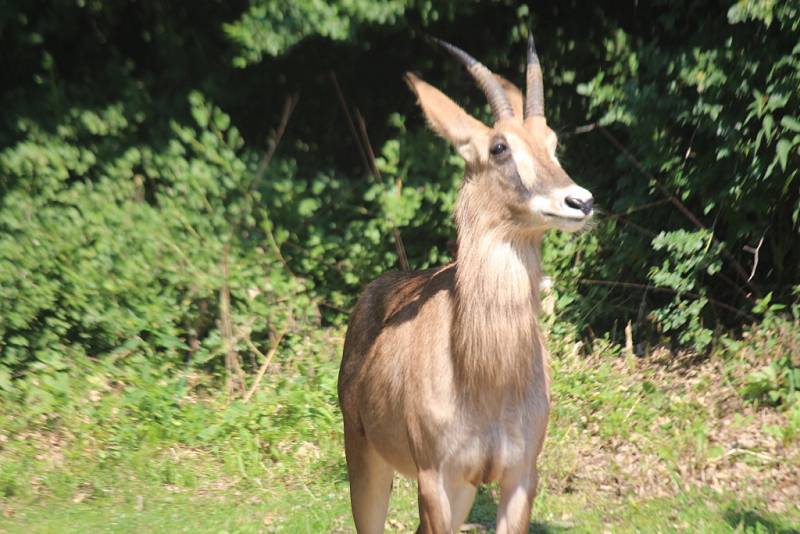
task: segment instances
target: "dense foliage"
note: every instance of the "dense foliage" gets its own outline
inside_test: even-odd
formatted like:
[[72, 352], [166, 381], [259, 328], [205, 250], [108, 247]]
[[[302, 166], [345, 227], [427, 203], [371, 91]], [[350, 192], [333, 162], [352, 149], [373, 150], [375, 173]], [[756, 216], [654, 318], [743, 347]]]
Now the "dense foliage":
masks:
[[[379, 273], [399, 267], [398, 233], [412, 269], [449, 261], [454, 230], [451, 213], [462, 171], [462, 162], [425, 128], [400, 75], [415, 69], [484, 118], [487, 107], [459, 67], [424, 42], [424, 34], [438, 35], [463, 47], [512, 80], [522, 81], [522, 42], [531, 24], [543, 59], [549, 120], [562, 137], [561, 159], [576, 181], [592, 190], [604, 211], [593, 230], [576, 237], [554, 234], [547, 241], [546, 260], [559, 297], [560, 325], [582, 336], [623, 338], [624, 325], [632, 323], [637, 343], [664, 342], [706, 350], [718, 329], [734, 329], [767, 313], [797, 311], [800, 279], [800, 3], [790, 0], [606, 2], [535, 2], [531, 4], [386, 0], [345, 2], [250, 0], [185, 3], [63, 0], [6, 3], [0, 10], [0, 70], [0, 337], [0, 388], [13, 397], [32, 390], [13, 383], [31, 370], [44, 370], [57, 390], [60, 373], [76, 358], [143, 354], [180, 369], [203, 364], [213, 369], [233, 345], [243, 353], [264, 350], [286, 329], [291, 343], [300, 343], [309, 328], [342, 321], [362, 286]], [[789, 354], [779, 370], [798, 367]]]

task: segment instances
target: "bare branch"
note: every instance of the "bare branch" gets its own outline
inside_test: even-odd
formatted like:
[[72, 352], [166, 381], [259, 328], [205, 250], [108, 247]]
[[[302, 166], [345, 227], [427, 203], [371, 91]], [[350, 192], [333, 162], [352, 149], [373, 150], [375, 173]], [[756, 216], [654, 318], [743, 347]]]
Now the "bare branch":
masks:
[[615, 287], [639, 289], [648, 291], [663, 292], [678, 295], [684, 295], [688, 297], [696, 299], [705, 298], [709, 302], [719, 307], [740, 315], [744, 316], [752, 320], [754, 317], [748, 313], [736, 308], [733, 306], [709, 297], [688, 291], [680, 291], [670, 288], [645, 284], [608, 280], [584, 279], [583, 278], [578, 280], [582, 284]]
[[573, 133], [576, 134], [582, 134], [587, 133], [592, 131], [598, 127], [597, 123], [591, 123], [585, 125], [576, 127]]
[[340, 105], [345, 115], [350, 131], [363, 164], [364, 168], [368, 175], [372, 176], [372, 171], [368, 159], [358, 135], [356, 128], [337, 79], [334, 72], [330, 70], [329, 76], [333, 85], [334, 85]]
[[[651, 180], [656, 186], [670, 201], [676, 208], [698, 228], [709, 231], [708, 227], [696, 216], [674, 195], [661, 182], [654, 174], [644, 167], [634, 155], [611, 133], [605, 128], [598, 124], [594, 123], [592, 130], [597, 129], [613, 145], [632, 162], [636, 169]], [[732, 254], [725, 247], [720, 247], [721, 253], [730, 263], [741, 279], [745, 281], [752, 291], [759, 297], [760, 292], [756, 286], [751, 283], [745, 270]], [[714, 236], [712, 231], [712, 242], [716, 245], [721, 245], [718, 239]]]
[[[356, 107], [356, 119], [362, 138], [362, 142], [368, 156], [373, 175], [376, 179], [381, 179], [381, 177], [367, 131], [365, 122], [359, 110]], [[410, 271], [410, 268], [401, 234], [398, 228], [394, 227], [392, 229], [395, 247], [402, 271]], [[399, 199], [402, 189], [402, 180], [398, 177], [396, 181], [396, 192]]]
[[245, 381], [240, 359], [236, 349], [236, 342], [233, 335], [233, 325], [230, 308], [229, 272], [228, 263], [229, 245], [226, 244], [223, 253], [222, 263], [223, 283], [220, 289], [219, 320], [219, 327], [225, 349], [226, 389], [229, 395], [244, 389]]
[[269, 352], [265, 357], [248, 336], [244, 339], [249, 348], [262, 359], [262, 363], [250, 388], [244, 395], [243, 402], [248, 402], [257, 389], [280, 344], [288, 329], [285, 325], [275, 340]]
[[[341, 105], [347, 118], [350, 129], [362, 159], [362, 162], [368, 175], [375, 179], [382, 179], [376, 163], [376, 159], [367, 133], [366, 124], [359, 110], [356, 108], [355, 112], [358, 125], [358, 132], [349, 111], [343, 94], [334, 73], [331, 71], [330, 76], [336, 90]], [[404, 245], [401, 234], [397, 228], [393, 228], [392, 231], [396, 250], [402, 270], [406, 271], [410, 270]]]
[[765, 234], [761, 236], [758, 245], [754, 248], [748, 246], [744, 246], [743, 249], [747, 252], [749, 252], [754, 255], [754, 261], [750, 275], [748, 279], [748, 283], [753, 278], [756, 272], [759, 261], [759, 257], [760, 249], [763, 243], [765, 238]]
[[625, 216], [629, 215], [633, 213], [647, 209], [666, 203], [671, 202], [671, 199], [667, 198], [662, 198], [662, 199], [648, 203], [638, 206], [632, 207], [627, 209], [622, 212], [616, 213], [610, 213], [605, 215], [604, 218], [609, 219], [619, 218]]
[[286, 97], [281, 115], [281, 118], [278, 127], [275, 132], [270, 141], [268, 150], [264, 155], [259, 163], [256, 173], [258, 179], [266, 169], [271, 161], [284, 134], [294, 110], [299, 100], [299, 95], [295, 93]]
[[371, 174], [374, 178], [378, 179], [382, 178], [376, 163], [376, 159], [374, 153], [367, 131], [364, 119], [358, 108], [355, 108], [356, 121], [363, 149], [364, 149], [367, 155]]

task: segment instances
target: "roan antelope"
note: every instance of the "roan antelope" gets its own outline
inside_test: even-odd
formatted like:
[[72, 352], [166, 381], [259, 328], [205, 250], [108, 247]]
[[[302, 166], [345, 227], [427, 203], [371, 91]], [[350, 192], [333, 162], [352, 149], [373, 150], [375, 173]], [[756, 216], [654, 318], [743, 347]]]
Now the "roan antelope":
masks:
[[499, 481], [500, 501], [497, 511], [497, 533], [526, 533], [538, 481], [537, 458], [543, 446], [549, 411], [549, 357], [538, 325], [541, 239], [547, 229], [580, 230], [592, 214], [593, 196], [570, 179], [555, 157], [557, 139], [544, 118], [542, 73], [532, 39], [528, 40], [526, 98], [513, 84], [497, 76], [465, 52], [445, 42], [438, 42], [466, 67], [488, 99], [496, 121], [491, 128], [472, 117], [440, 91], [410, 73], [405, 76], [433, 130], [451, 143], [466, 162], [466, 174], [455, 209], [458, 243], [457, 261], [442, 267], [416, 272], [395, 272], [382, 275], [366, 288], [351, 315], [337, 387], [344, 420], [345, 445], [353, 515], [358, 533], [383, 532], [394, 470], [418, 480], [420, 533], [456, 533], [468, 515], [479, 484]]

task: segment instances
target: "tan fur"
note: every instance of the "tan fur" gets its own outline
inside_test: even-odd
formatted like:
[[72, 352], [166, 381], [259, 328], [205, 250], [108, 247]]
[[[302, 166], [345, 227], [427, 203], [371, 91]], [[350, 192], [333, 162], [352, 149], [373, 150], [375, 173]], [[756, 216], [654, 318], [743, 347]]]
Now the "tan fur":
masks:
[[[558, 204], [547, 196], [574, 185], [553, 156], [552, 131], [543, 124], [503, 120], [490, 129], [469, 116], [440, 91], [411, 75], [408, 79], [432, 128], [451, 142], [467, 162], [467, 172], [457, 202], [458, 258], [455, 263], [426, 271], [384, 274], [368, 286], [354, 308], [346, 336], [339, 385], [353, 512], [357, 530], [362, 533], [382, 532], [394, 470], [419, 481], [420, 532], [456, 532], [469, 511], [478, 484], [499, 481], [501, 492], [497, 524], [497, 533], [526, 532], [538, 480], [536, 463], [546, 432], [550, 400], [548, 358], [539, 327], [540, 245], [543, 232], [552, 226], [573, 229], [573, 222], [553, 220], [535, 210]], [[514, 159], [501, 164], [488, 151], [497, 136], [507, 141]], [[520, 91], [506, 86], [516, 109], [522, 104]]]

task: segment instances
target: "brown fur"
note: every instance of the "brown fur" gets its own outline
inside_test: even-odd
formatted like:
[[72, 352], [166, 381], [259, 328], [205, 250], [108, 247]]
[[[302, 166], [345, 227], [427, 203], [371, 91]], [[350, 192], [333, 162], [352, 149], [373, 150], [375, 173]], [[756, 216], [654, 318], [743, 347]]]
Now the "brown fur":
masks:
[[[540, 272], [539, 253], [543, 231], [559, 224], [532, 210], [554, 192], [574, 185], [553, 157], [554, 134], [543, 122], [499, 121], [491, 130], [472, 118], [440, 92], [415, 77], [408, 78], [432, 127], [450, 141], [467, 160], [467, 173], [457, 202], [458, 258], [454, 264], [418, 272], [384, 274], [368, 286], [354, 308], [346, 336], [339, 383], [354, 518], [358, 532], [382, 532], [393, 472], [398, 471], [419, 481], [420, 532], [455, 532], [467, 515], [478, 484], [499, 480], [501, 489], [497, 533], [526, 532], [538, 478], [535, 464], [544, 439], [549, 411], [549, 377], [547, 353], [538, 325]], [[488, 154], [497, 141], [509, 144], [509, 157]], [[518, 109], [521, 92], [505, 87]]]

